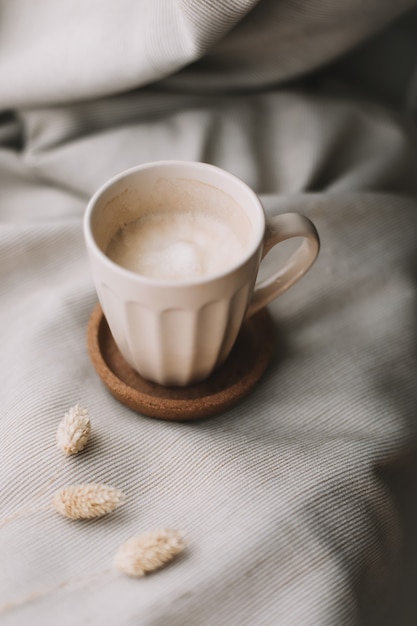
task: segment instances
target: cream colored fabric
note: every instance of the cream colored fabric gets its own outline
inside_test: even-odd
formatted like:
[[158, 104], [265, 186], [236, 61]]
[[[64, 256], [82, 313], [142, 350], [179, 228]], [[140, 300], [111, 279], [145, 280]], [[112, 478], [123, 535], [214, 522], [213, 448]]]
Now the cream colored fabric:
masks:
[[[372, 74], [396, 85], [396, 100], [378, 101], [357, 90], [349, 60], [318, 70], [411, 7], [412, 2], [274, 0], [97, 2], [8, 0], [0, 3], [0, 272], [1, 276], [0, 541], [0, 623], [4, 626], [96, 624], [102, 626], [176, 626], [414, 624], [416, 612], [407, 564], [412, 564], [415, 513], [412, 508], [416, 407], [416, 306], [417, 143], [413, 114], [417, 54], [394, 47], [391, 67], [372, 66]], [[240, 176], [259, 193], [268, 212], [300, 211], [314, 220], [322, 239], [322, 253], [311, 272], [270, 307], [277, 328], [275, 362], [249, 398], [222, 416], [193, 424], [168, 423], [139, 416], [111, 397], [96, 374], [86, 352], [86, 326], [96, 300], [82, 237], [82, 217], [88, 197], [109, 177], [132, 165], [170, 158], [209, 161]], [[112, 559], [127, 538], [162, 526], [185, 530], [189, 546], [176, 563], [145, 579], [131, 580], [112, 570]], [[110, 516], [85, 522], [64, 519], [48, 507], [55, 490], [68, 484], [88, 482], [106, 483], [126, 492], [127, 502]], [[77, 456], [64, 458], [54, 444], [58, 425], [68, 408], [78, 403], [89, 408], [92, 425], [91, 443]], [[358, 51], [357, 69], [368, 50]]]

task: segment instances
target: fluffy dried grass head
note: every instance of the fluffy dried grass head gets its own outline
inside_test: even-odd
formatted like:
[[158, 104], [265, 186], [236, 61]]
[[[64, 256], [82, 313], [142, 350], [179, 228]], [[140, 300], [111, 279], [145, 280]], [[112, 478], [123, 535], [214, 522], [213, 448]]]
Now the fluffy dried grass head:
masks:
[[54, 495], [52, 503], [54, 508], [64, 516], [73, 519], [89, 519], [98, 517], [113, 512], [124, 500], [124, 496], [123, 492], [110, 486], [96, 483], [81, 484], [69, 486], [60, 490]]
[[165, 565], [169, 562], [185, 548], [185, 544], [182, 532], [172, 529], [162, 529], [148, 532], [139, 536], [133, 537], [122, 544], [117, 553], [114, 560], [115, 567], [124, 573], [135, 577], [139, 577], [158, 569]]
[[65, 455], [72, 455], [77, 453], [83, 449], [87, 443], [91, 428], [89, 415], [87, 409], [77, 404], [69, 409], [60, 423], [58, 427], [56, 440], [58, 448], [63, 451]]

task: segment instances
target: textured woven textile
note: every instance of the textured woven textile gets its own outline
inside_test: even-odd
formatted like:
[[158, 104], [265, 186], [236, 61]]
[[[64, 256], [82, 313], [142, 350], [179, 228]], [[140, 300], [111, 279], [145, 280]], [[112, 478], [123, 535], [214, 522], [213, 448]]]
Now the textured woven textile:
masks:
[[[0, 623], [4, 626], [93, 624], [103, 626], [328, 626], [417, 623], [415, 592], [417, 458], [415, 454], [417, 389], [416, 338], [417, 137], [415, 123], [417, 108], [417, 20], [412, 1], [292, 0], [106, 0], [99, 1], [5, 0], [0, 2], [0, 383]], [[266, 375], [247, 399], [223, 415], [189, 425], [148, 419], [124, 407], [110, 396], [91, 365], [86, 350], [86, 327], [96, 299], [82, 236], [82, 219], [88, 197], [110, 176], [139, 163], [170, 158], [211, 162], [241, 177], [259, 194], [268, 213], [299, 211], [314, 220], [323, 242], [319, 259], [307, 276], [269, 307], [277, 328], [275, 358]], [[131, 537], [163, 526], [184, 531], [189, 545], [174, 564], [143, 579], [126, 578], [111, 566], [119, 546]], [[86, 521], [66, 520], [49, 507], [54, 492], [67, 484], [100, 482], [125, 491], [127, 501], [108, 517]], [[68, 409], [78, 403], [89, 409], [93, 431], [87, 447], [76, 456], [65, 458], [55, 445], [57, 426]]]

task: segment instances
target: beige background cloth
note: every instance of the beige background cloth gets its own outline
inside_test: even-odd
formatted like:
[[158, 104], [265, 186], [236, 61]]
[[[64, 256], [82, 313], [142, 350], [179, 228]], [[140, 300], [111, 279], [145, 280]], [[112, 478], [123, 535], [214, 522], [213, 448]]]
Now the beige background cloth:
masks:
[[[414, 589], [416, 455], [416, 309], [417, 143], [415, 121], [417, 86], [416, 14], [411, 1], [241, 0], [52, 1], [4, 0], [0, 4], [0, 271], [1, 275], [0, 542], [0, 623], [5, 626], [96, 624], [112, 626], [154, 626], [415, 624], [417, 612]], [[268, 212], [300, 211], [314, 220], [323, 241], [320, 257], [311, 272], [270, 307], [277, 328], [276, 357], [266, 376], [247, 399], [224, 415], [193, 424], [168, 423], [139, 416], [112, 399], [97, 376], [86, 353], [86, 325], [96, 301], [82, 236], [82, 216], [89, 196], [109, 177], [134, 164], [168, 158], [208, 161], [241, 176], [260, 195]], [[133, 535], [164, 526], [185, 530], [190, 545], [175, 564], [144, 580], [132, 580], [112, 571], [112, 557], [122, 541]], [[125, 490], [128, 502], [111, 516], [89, 522], [70, 522], [46, 508], [55, 490], [67, 484], [95, 481]], [[63, 459], [55, 444], [56, 429], [65, 412], [77, 402], [89, 408], [94, 432], [90, 444], [78, 457]]]

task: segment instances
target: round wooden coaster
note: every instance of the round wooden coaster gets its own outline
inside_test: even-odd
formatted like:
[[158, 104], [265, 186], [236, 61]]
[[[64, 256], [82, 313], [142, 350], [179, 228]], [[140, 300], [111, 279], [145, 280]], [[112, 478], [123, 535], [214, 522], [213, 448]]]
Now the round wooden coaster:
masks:
[[127, 364], [114, 342], [100, 304], [93, 311], [88, 324], [87, 340], [89, 355], [97, 372], [113, 396], [130, 408], [146, 416], [168, 420], [187, 421], [209, 417], [225, 411], [240, 401], [257, 383], [265, 371], [272, 357], [274, 349], [274, 324], [267, 309], [263, 309], [244, 322], [232, 352], [224, 363], [206, 381], [185, 387], [165, 387], [145, 380]]

